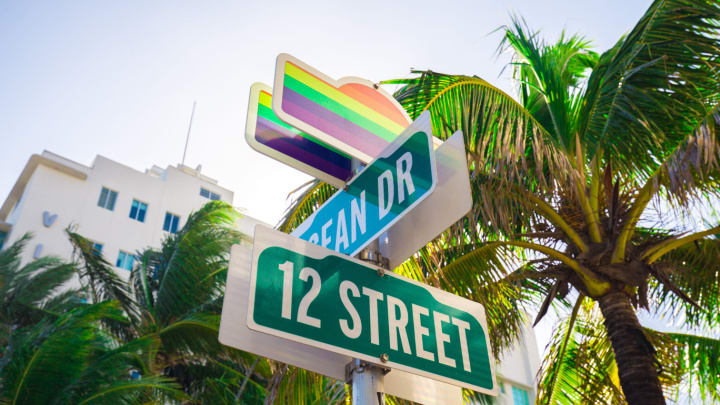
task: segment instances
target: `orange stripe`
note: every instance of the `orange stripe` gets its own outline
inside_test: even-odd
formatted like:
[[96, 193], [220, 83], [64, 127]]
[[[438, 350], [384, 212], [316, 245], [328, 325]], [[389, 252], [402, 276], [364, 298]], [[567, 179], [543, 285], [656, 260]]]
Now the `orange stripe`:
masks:
[[395, 122], [401, 125], [406, 126], [411, 123], [406, 118], [390, 100], [381, 93], [365, 85], [356, 83], [350, 83], [341, 86], [338, 90], [347, 95], [355, 99]]
[[395, 104], [390, 101], [381, 93], [370, 87], [356, 83], [351, 83], [340, 86], [339, 88], [331, 84], [309, 71], [290, 61], [285, 62], [292, 65], [318, 80], [325, 83], [361, 103], [367, 107], [372, 109], [389, 119], [404, 127], [411, 123], [398, 109]]

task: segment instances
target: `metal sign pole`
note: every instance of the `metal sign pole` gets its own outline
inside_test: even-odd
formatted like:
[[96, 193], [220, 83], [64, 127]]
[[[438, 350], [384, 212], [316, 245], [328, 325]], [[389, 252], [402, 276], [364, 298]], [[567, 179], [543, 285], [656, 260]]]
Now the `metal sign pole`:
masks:
[[[384, 391], [384, 377], [391, 369], [362, 361], [358, 359], [352, 359], [354, 360], [346, 365], [346, 381], [352, 381], [352, 405], [385, 405]], [[359, 259], [371, 263], [384, 269], [389, 270], [388, 260], [380, 255], [379, 250], [379, 241], [375, 240], [369, 246], [362, 250], [358, 256]], [[388, 361], [388, 354], [382, 354], [380, 360], [384, 362]], [[378, 277], [384, 277], [384, 270], [378, 270]]]
[[[346, 365], [346, 381], [351, 381], [352, 387], [352, 405], [385, 405], [384, 390], [384, 376], [391, 370], [358, 359], [354, 359]], [[385, 269], [389, 269], [388, 262], [379, 254], [379, 241], [375, 240], [358, 254], [358, 258], [362, 260], [379, 266]], [[363, 167], [361, 162], [357, 159], [353, 158], [351, 164], [352, 170], [354, 175], [360, 172]], [[387, 355], [384, 355], [380, 360], [387, 361]], [[379, 273], [378, 276], [382, 277], [385, 273]]]

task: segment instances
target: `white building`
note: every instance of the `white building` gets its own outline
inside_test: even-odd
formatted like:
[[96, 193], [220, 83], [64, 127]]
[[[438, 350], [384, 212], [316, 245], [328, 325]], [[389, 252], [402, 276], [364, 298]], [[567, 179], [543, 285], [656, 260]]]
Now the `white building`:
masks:
[[505, 405], [531, 405], [535, 403], [536, 389], [536, 375], [540, 367], [540, 363], [537, 344], [534, 331], [531, 322], [528, 320], [516, 345], [502, 356], [497, 370], [500, 392], [495, 403]]
[[[189, 214], [211, 200], [220, 200], [233, 204], [233, 192], [218, 185], [217, 181], [201, 174], [200, 168], [194, 169], [184, 166], [161, 168], [156, 166], [141, 172], [99, 155], [89, 167], [49, 152], [45, 151], [30, 158], [0, 210], [0, 250], [28, 232], [32, 232], [34, 236], [24, 253], [23, 262], [49, 254], [70, 260], [73, 250], [64, 230], [70, 225], [77, 226], [77, 232], [94, 242], [108, 261], [115, 265], [120, 275], [128, 275], [134, 253], [147, 247], [159, 247], [163, 238], [169, 233], [183, 226]], [[527, 324], [518, 344], [502, 357], [497, 369], [497, 375], [501, 391], [495, 403], [505, 405], [529, 405], [535, 402], [535, 375], [539, 367], [539, 358], [533, 328]], [[251, 236], [258, 220], [244, 215], [235, 226], [242, 232]]]
[[[24, 253], [23, 262], [47, 255], [70, 259], [72, 255], [72, 247], [64, 230], [72, 224], [77, 232], [95, 243], [107, 260], [127, 274], [132, 265], [134, 252], [149, 247], [159, 247], [163, 238], [184, 225], [190, 213], [197, 210], [210, 200], [219, 200], [232, 204], [233, 192], [218, 185], [217, 181], [201, 174], [200, 167], [194, 169], [184, 166], [161, 168], [156, 166], [141, 172], [99, 155], [89, 167], [47, 151], [41, 154], [31, 156], [0, 210], [0, 247], [7, 246], [29, 231], [34, 236]], [[236, 224], [240, 231], [251, 234], [257, 220], [245, 216]]]

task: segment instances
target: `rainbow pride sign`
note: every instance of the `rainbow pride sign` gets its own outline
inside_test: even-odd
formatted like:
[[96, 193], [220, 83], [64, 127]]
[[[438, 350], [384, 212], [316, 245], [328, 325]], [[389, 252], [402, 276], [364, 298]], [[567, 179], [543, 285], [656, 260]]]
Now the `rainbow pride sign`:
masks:
[[351, 158], [331, 147], [311, 137], [299, 130], [283, 122], [272, 111], [272, 88], [264, 83], [254, 83], [251, 87], [246, 125], [246, 141], [255, 150], [334, 186], [340, 188], [352, 177]]
[[291, 126], [299, 129], [324, 144], [367, 163], [376, 157], [412, 122], [403, 109], [390, 95], [367, 80], [351, 77], [334, 80], [289, 54], [280, 54], [277, 59], [272, 102], [272, 110], [278, 118]]

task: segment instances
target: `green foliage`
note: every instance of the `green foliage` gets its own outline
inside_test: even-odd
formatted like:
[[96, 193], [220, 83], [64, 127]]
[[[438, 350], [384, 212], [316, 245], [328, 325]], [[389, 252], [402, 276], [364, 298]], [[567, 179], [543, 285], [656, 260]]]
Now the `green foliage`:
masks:
[[2, 380], [0, 387], [0, 402], [11, 404], [76, 404], [105, 403], [109, 400], [114, 403], [133, 404], [144, 402], [161, 403], [166, 400], [183, 398], [183, 394], [171, 380], [157, 377], [142, 377], [136, 380], [131, 379], [130, 372], [133, 368], [133, 360], [139, 348], [135, 345], [112, 349], [112, 340], [99, 329], [99, 320], [105, 319], [124, 320], [118, 304], [111, 302], [105, 302], [76, 308], [52, 321], [47, 318], [36, 324], [14, 332], [0, 362], [0, 373]]
[[701, 397], [716, 402], [720, 402], [720, 340], [704, 337], [685, 334], [672, 333], [665, 336], [676, 345], [677, 351], [673, 359], [678, 362], [678, 369], [685, 375], [683, 380], [686, 381], [689, 387], [697, 387], [700, 389]]
[[[267, 360], [221, 346], [217, 338], [221, 306], [230, 247], [243, 238], [233, 227], [237, 214], [228, 204], [212, 202], [190, 215], [183, 229], [164, 240], [160, 249], [148, 249], [138, 254], [140, 259], [131, 273], [130, 284], [119, 277], [112, 265], [93, 249], [90, 242], [72, 230], [66, 231], [75, 252], [75, 263], [65, 264], [55, 259], [40, 259], [20, 267], [20, 256], [29, 236], [0, 252], [0, 298], [2, 305], [3, 356], [0, 362], [0, 404], [69, 404], [211, 403], [260, 403], [265, 395], [264, 385], [270, 373]], [[77, 290], [63, 290], [63, 285], [76, 273], [92, 304], [80, 304]]]
[[658, 303], [658, 312], [667, 315], [692, 327], [701, 327], [712, 329], [720, 325], [720, 240], [708, 238], [696, 241], [676, 249], [661, 257], [660, 261], [655, 264], [656, 271], [668, 279], [691, 299], [701, 307], [696, 307], [672, 292], [666, 284], [654, 283], [650, 290], [650, 297]]
[[72, 289], [62, 291], [62, 286], [71, 279], [75, 271], [72, 266], [52, 257], [46, 257], [21, 265], [21, 254], [31, 237], [28, 233], [0, 252], [0, 347], [4, 347], [13, 330], [37, 323], [45, 317], [54, 317], [73, 307], [78, 301], [77, 296], [79, 292]]
[[[559, 321], [554, 335], [546, 350], [548, 354], [544, 359], [539, 376], [538, 404], [566, 404], [591, 403], [624, 404], [626, 400], [620, 387], [614, 355], [602, 323], [602, 317], [594, 303], [586, 301], [577, 305], [577, 315]], [[716, 402], [720, 396], [720, 363], [718, 359], [720, 341], [704, 337], [674, 333], [664, 333], [647, 328], [643, 331], [655, 348], [658, 361], [662, 366], [660, 376], [666, 395], [671, 398], [676, 397], [682, 389], [681, 382], [686, 382], [685, 387], [700, 388], [701, 397]]]
[[720, 15], [720, 4], [711, 0], [690, 1], [682, 0], [664, 0], [654, 2], [633, 29], [611, 49], [603, 54], [589, 79], [582, 109], [579, 130], [586, 140], [589, 153], [601, 150], [610, 152], [605, 158], [610, 160], [615, 168], [626, 176], [635, 176], [639, 173], [649, 175], [668, 154], [685, 141], [717, 103], [719, 92], [718, 84], [720, 47], [717, 41], [717, 22]]
[[511, 27], [506, 27], [505, 36], [499, 47], [500, 52], [511, 50], [515, 53], [512, 64], [514, 68], [513, 77], [520, 87], [520, 99], [523, 107], [549, 131], [564, 149], [573, 150], [575, 142], [572, 136], [577, 130], [578, 110], [584, 100], [582, 90], [583, 81], [598, 63], [599, 55], [590, 50], [590, 42], [578, 35], [567, 36], [564, 32], [554, 44], [545, 44], [537, 32], [531, 32], [525, 21], [515, 17]]
[[[200, 306], [205, 305], [218, 298], [222, 293], [226, 274], [222, 273], [227, 268], [230, 246], [240, 241], [240, 234], [232, 230], [232, 225], [237, 216], [232, 208], [226, 204], [218, 202], [211, 202], [189, 216], [185, 226], [175, 234], [171, 234], [164, 240], [160, 251], [147, 250], [141, 256], [142, 273], [138, 275], [139, 267], [133, 270], [133, 278], [157, 278], [157, 289], [145, 291], [145, 287], [141, 290], [145, 298], [151, 297], [149, 308], [158, 322], [165, 323], [172, 319], [195, 312]], [[148, 262], [144, 261], [148, 257], [153, 257]]]
[[277, 227], [278, 230], [289, 233], [297, 227], [337, 191], [334, 187], [318, 180], [313, 180], [301, 186], [288, 195], [293, 198], [284, 216]]
[[557, 331], [548, 345], [547, 356], [542, 363], [538, 388], [538, 404], [562, 404], [595, 403], [622, 404], [626, 403], [620, 387], [612, 348], [602, 325], [602, 318], [596, 307], [591, 303], [578, 299], [572, 316], [565, 320], [561, 320], [555, 329]]
[[[555, 43], [547, 43], [518, 17], [506, 28], [498, 51], [512, 51], [513, 78], [519, 90], [517, 101], [478, 77], [413, 71], [418, 77], [384, 82], [404, 85], [394, 95], [413, 118], [426, 110], [431, 112], [434, 134], [444, 139], [459, 129], [464, 132], [474, 202], [470, 213], [401, 266], [405, 273], [485, 304], [488, 313], [504, 320], [492, 345], [501, 346], [512, 339], [518, 312], [545, 295], [537, 320], [559, 299], [562, 304], [569, 293], [588, 297], [588, 303], [580, 305], [561, 322], [544, 363], [538, 399], [539, 403], [625, 402], [620, 382], [631, 375], [617, 369], [602, 317], [587, 305], [612, 291], [622, 291], [632, 304], [709, 331], [718, 329], [719, 280], [716, 238], [720, 226], [688, 236], [689, 223], [677, 223], [692, 215], [694, 207], [712, 201], [720, 192], [720, 150], [718, 129], [720, 3], [715, 1], [656, 0], [631, 32], [605, 53], [596, 54], [582, 36], [562, 34]], [[700, 372], [711, 383], [714, 363], [703, 360], [699, 347], [713, 354], [711, 346], [673, 340], [672, 336], [646, 330], [647, 339], [656, 348], [659, 380], [668, 396]], [[665, 200], [655, 216], [648, 207], [652, 201]], [[656, 225], [657, 229], [638, 229], [639, 221]], [[713, 389], [702, 389], [702, 396], [713, 398]], [[516, 307], [487, 301], [516, 301]], [[678, 364], [669, 353], [689, 359]]]

